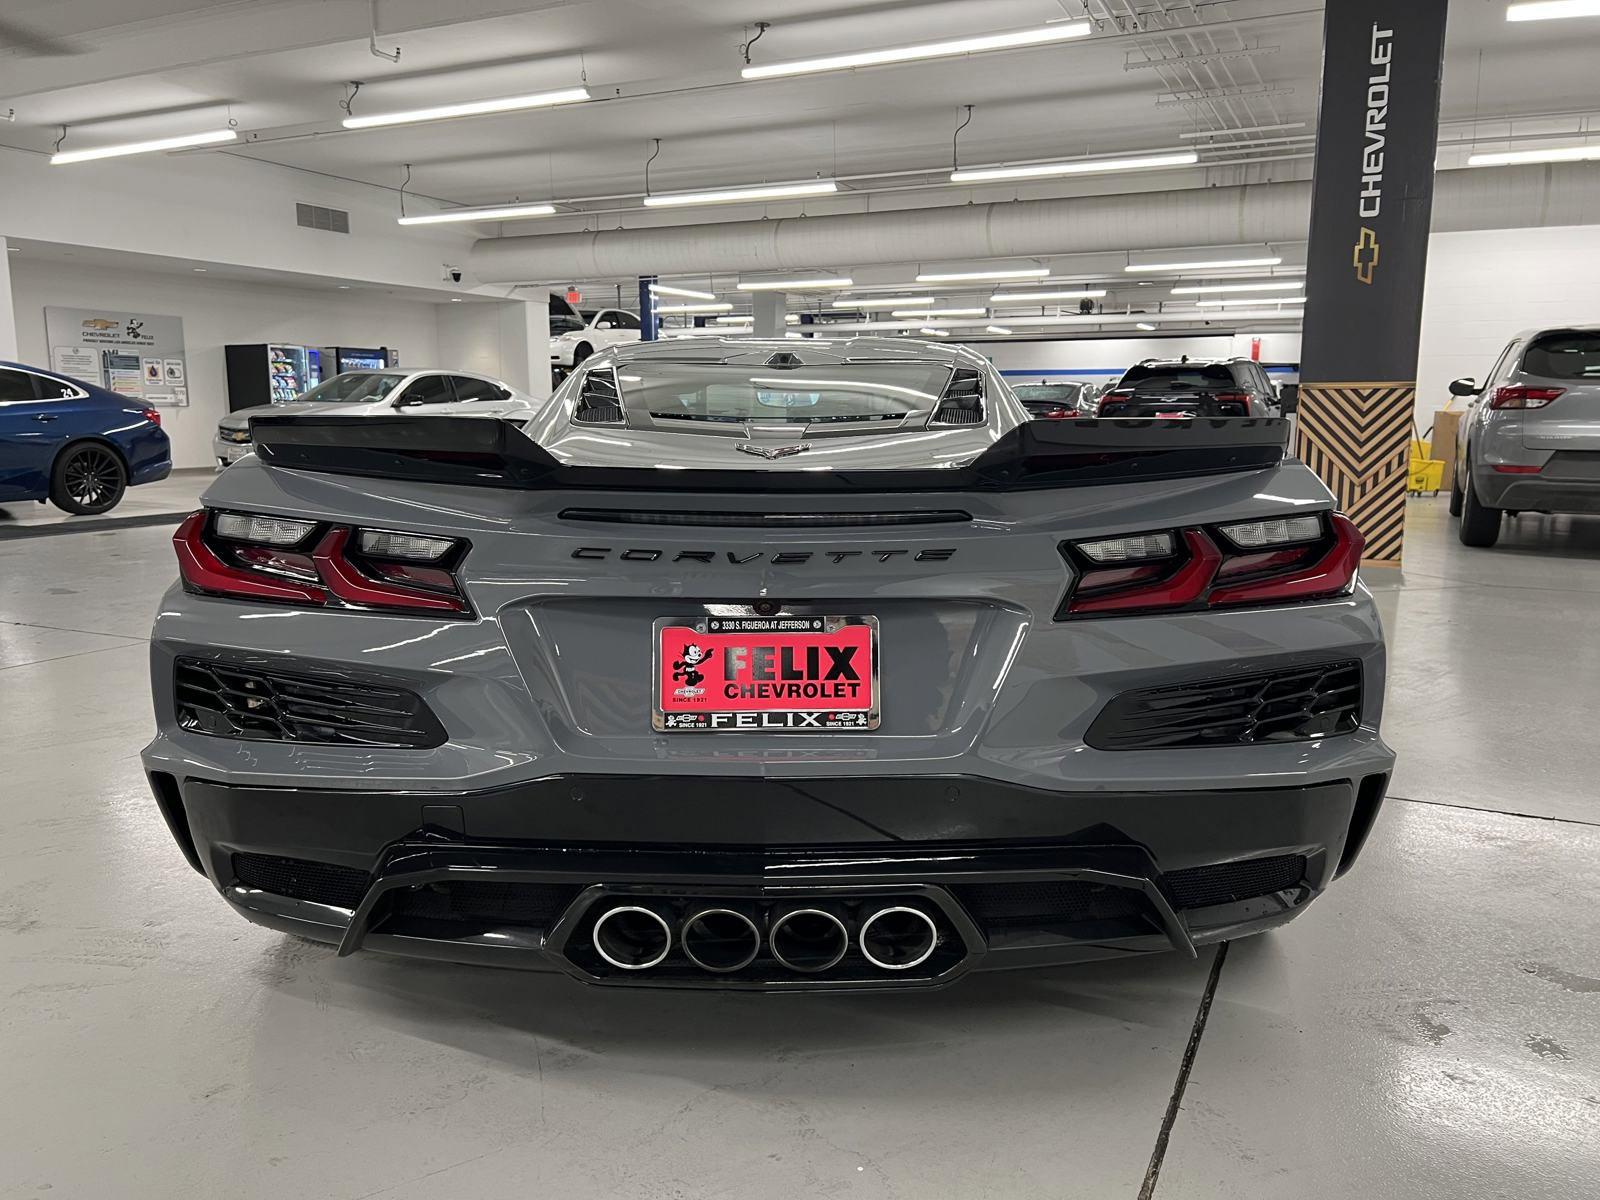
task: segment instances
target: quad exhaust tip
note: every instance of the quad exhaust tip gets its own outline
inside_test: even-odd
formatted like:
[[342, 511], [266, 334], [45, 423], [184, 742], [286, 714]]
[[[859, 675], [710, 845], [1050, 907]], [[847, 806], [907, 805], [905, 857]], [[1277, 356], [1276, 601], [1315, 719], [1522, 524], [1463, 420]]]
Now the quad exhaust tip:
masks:
[[859, 945], [862, 955], [875, 966], [883, 970], [902, 971], [919, 966], [933, 954], [938, 941], [938, 930], [932, 918], [920, 909], [902, 906], [879, 909], [863, 921], [859, 931]]
[[664, 961], [672, 946], [672, 931], [666, 919], [652, 909], [638, 906], [617, 906], [608, 910], [599, 917], [594, 926], [592, 938], [595, 949], [606, 962], [622, 970], [635, 971], [651, 969]]
[[685, 921], [680, 932], [680, 943], [686, 957], [696, 966], [713, 973], [728, 973], [738, 971], [750, 965], [756, 958], [761, 948], [761, 934], [754, 921], [743, 913], [727, 908], [714, 908], [696, 912]]
[[849, 934], [842, 920], [833, 913], [817, 908], [799, 908], [783, 913], [772, 920], [769, 927], [769, 942], [772, 955], [780, 964], [793, 971], [810, 974], [826, 971], [839, 963], [848, 951], [850, 942]]

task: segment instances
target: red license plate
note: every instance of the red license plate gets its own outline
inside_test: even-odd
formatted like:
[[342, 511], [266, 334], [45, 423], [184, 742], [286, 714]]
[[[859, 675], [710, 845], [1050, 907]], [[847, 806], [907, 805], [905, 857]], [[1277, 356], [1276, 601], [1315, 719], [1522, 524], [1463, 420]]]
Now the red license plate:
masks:
[[708, 614], [703, 616], [659, 618], [655, 623], [653, 727], [659, 732], [814, 732], [876, 729], [880, 721], [876, 617], [784, 615], [770, 617]]

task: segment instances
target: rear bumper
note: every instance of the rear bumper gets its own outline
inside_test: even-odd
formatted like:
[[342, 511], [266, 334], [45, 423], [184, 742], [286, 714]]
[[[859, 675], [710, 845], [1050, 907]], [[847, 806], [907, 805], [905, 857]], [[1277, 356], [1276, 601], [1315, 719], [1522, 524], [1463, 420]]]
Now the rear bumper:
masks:
[[[179, 844], [234, 908], [254, 922], [341, 946], [342, 955], [365, 949], [470, 963], [565, 972], [590, 983], [789, 991], [941, 986], [971, 971], [1053, 965], [1205, 944], [1265, 929], [1293, 918], [1354, 860], [1382, 802], [1386, 773], [1301, 787], [1174, 792], [1056, 792], [964, 776], [774, 779], [743, 777], [556, 776], [485, 792], [327, 791], [239, 786], [154, 771], [156, 797]], [[940, 929], [939, 951], [915, 971], [882, 971], [854, 950], [834, 968], [814, 976], [786, 970], [764, 951], [748, 968], [729, 974], [706, 973], [684, 958], [675, 938], [685, 916], [705, 906], [737, 907], [764, 931], [783, 907], [814, 906], [836, 912], [854, 939], [869, 912], [892, 904], [924, 910]], [[658, 910], [675, 931], [673, 951], [657, 969], [619, 972], [596, 957], [591, 936], [596, 916], [619, 902]]]
[[1600, 513], [1600, 480], [1565, 479], [1545, 474], [1537, 475], [1508, 474], [1477, 466], [1474, 476], [1474, 486], [1483, 503], [1488, 507], [1518, 511], [1546, 511], [1568, 513]]

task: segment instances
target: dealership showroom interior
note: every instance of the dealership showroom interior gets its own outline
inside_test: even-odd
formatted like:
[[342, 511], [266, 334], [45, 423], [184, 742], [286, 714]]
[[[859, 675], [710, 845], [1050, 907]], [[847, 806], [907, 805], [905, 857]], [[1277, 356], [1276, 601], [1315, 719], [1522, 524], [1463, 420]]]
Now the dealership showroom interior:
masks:
[[1600, 1187], [1600, 477], [1600, 0], [0, 0], [0, 1076], [0, 1197], [61, 1200], [801, 1197], [1583, 1200]]

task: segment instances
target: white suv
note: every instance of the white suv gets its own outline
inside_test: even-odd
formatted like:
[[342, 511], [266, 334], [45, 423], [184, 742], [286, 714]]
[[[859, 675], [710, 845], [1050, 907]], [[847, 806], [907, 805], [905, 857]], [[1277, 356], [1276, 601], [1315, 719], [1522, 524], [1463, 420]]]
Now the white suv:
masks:
[[583, 310], [574, 315], [551, 313], [550, 361], [553, 366], [567, 371], [580, 364], [592, 354], [610, 346], [639, 341], [641, 333], [640, 320], [635, 313], [619, 309]]

